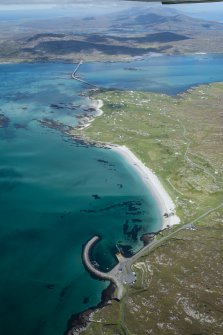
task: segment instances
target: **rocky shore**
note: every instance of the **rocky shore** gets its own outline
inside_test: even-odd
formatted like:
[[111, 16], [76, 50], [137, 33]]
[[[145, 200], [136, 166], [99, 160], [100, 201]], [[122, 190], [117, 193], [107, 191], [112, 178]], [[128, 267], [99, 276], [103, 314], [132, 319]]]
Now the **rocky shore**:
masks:
[[67, 323], [67, 328], [65, 332], [64, 331], [64, 335], [75, 335], [79, 334], [80, 331], [86, 328], [91, 321], [91, 316], [92, 318], [93, 313], [102, 308], [110, 303], [113, 298], [113, 294], [114, 294], [116, 288], [114, 284], [110, 282], [110, 284], [102, 293], [101, 297], [101, 301], [97, 306], [88, 308], [88, 309], [79, 313], [75, 314], [73, 314], [70, 318]]

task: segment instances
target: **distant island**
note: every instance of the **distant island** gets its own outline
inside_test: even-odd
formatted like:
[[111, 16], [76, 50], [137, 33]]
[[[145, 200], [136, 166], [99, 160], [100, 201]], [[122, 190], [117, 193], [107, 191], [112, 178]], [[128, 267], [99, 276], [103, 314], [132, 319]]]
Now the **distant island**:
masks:
[[78, 62], [81, 58], [85, 61], [125, 61], [151, 54], [180, 54], [200, 52], [214, 52], [218, 53], [223, 51], [222, 47], [223, 43], [223, 23], [198, 19], [185, 15], [170, 7], [166, 8], [161, 8], [151, 7], [149, 12], [145, 11], [142, 5], [134, 8], [122, 10], [111, 14], [87, 17], [82, 19], [69, 17], [54, 18], [49, 20], [43, 18], [39, 18], [28, 20], [23, 19], [19, 22], [10, 21], [10, 25], [6, 20], [0, 23], [1, 32], [0, 41], [0, 62], [32, 62], [55, 61]]

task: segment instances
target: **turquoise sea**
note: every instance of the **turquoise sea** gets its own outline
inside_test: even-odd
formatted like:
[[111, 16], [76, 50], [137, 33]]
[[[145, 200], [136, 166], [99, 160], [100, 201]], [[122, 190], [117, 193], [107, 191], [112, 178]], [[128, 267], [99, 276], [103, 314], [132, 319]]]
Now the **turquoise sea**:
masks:
[[[139, 238], [145, 232], [159, 231], [161, 223], [161, 216], [154, 200], [145, 187], [143, 182], [118, 154], [106, 148], [97, 148], [74, 140], [53, 129], [42, 127], [38, 120], [45, 118], [71, 125], [77, 125], [89, 102], [79, 94], [86, 91], [86, 86], [71, 79], [70, 74], [75, 66], [71, 64], [53, 63], [45, 64], [0, 64], [0, 114], [3, 121], [0, 131], [0, 316], [0, 334], [36, 335], [62, 335], [66, 327], [66, 323], [71, 315], [96, 304], [100, 301], [101, 292], [109, 283], [92, 279], [83, 266], [81, 258], [82, 245], [95, 234], [102, 235], [102, 241], [98, 243], [92, 256], [103, 270], [111, 268], [115, 263], [116, 243], [125, 250], [131, 248], [135, 251], [142, 246]], [[80, 74], [86, 80], [101, 87], [162, 92], [173, 95], [197, 84], [223, 80], [223, 55], [195, 55], [193, 56], [161, 56], [125, 63], [95, 63], [83, 64], [80, 69]]]

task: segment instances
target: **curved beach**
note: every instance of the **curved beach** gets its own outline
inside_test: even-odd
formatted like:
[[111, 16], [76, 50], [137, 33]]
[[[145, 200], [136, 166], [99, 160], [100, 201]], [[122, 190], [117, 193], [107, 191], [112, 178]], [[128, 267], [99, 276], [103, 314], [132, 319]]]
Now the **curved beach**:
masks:
[[111, 148], [123, 156], [126, 161], [131, 165], [142, 178], [144, 180], [145, 184], [148, 188], [155, 198], [157, 202], [161, 212], [163, 218], [162, 229], [164, 229], [179, 223], [180, 221], [179, 217], [176, 214], [175, 205], [174, 203], [154, 172], [143, 164], [134, 154], [134, 153], [125, 146], [118, 146], [112, 145]]
[[[144, 182], [146, 186], [155, 198], [161, 213], [163, 220], [161, 229], [165, 229], [172, 226], [180, 223], [180, 218], [176, 214], [176, 209], [174, 203], [156, 175], [153, 171], [143, 164], [141, 160], [126, 146], [121, 146], [110, 143], [108, 143], [108, 146], [119, 154], [123, 156], [127, 163], [131, 165], [141, 177]], [[91, 102], [91, 106], [97, 111], [95, 117], [100, 116], [104, 113], [102, 109], [103, 105], [103, 101], [99, 99], [95, 100], [88, 98]], [[93, 120], [82, 127], [85, 128], [89, 126]]]

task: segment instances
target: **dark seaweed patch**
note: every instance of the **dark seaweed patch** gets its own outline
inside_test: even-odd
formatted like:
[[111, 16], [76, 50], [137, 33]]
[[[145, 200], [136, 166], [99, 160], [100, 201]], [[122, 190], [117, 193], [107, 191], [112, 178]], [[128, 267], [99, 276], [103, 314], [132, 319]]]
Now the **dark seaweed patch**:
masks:
[[0, 128], [3, 128], [8, 127], [9, 123], [10, 123], [10, 119], [3, 114], [0, 114]]
[[88, 304], [91, 296], [93, 295], [91, 294], [89, 295], [85, 297], [84, 296], [83, 303], [84, 304]]
[[102, 199], [101, 198], [99, 195], [95, 194], [91, 196], [96, 200]]
[[[134, 241], [137, 241], [138, 237], [138, 234], [141, 230], [142, 232], [142, 225], [137, 225], [137, 224], [132, 227], [132, 229], [130, 229], [129, 222], [129, 220], [125, 220], [127, 221], [123, 224], [123, 233], [127, 236]], [[133, 222], [140, 222], [143, 220], [136, 219], [132, 219]]]
[[[103, 212], [108, 211], [112, 209], [124, 207], [128, 206], [127, 207], [129, 212], [138, 210], [139, 209], [135, 206], [141, 206], [141, 202], [139, 201], [126, 201], [121, 203], [116, 204], [103, 208], [97, 210], [87, 209], [80, 210], [80, 212], [91, 213]], [[137, 214], [140, 213], [142, 212], [137, 212]]]
[[64, 287], [61, 291], [60, 296], [61, 300], [65, 295], [69, 287], [68, 286]]
[[125, 245], [119, 244], [118, 247], [121, 253], [124, 257], [129, 257], [133, 256], [134, 253], [133, 252], [131, 245]]
[[27, 125], [18, 123], [15, 123], [14, 126], [16, 129], [26, 129], [27, 131], [27, 128], [28, 130]]
[[5, 192], [9, 191], [13, 191], [20, 183], [16, 181], [2, 181], [4, 182], [0, 182], [0, 187], [1, 191]]
[[15, 170], [15, 169], [10, 168], [6, 169], [8, 168], [3, 168], [1, 169], [0, 170], [0, 178], [19, 178], [23, 177], [23, 175]]
[[45, 287], [50, 290], [54, 289], [56, 285], [57, 284], [46, 284]]

